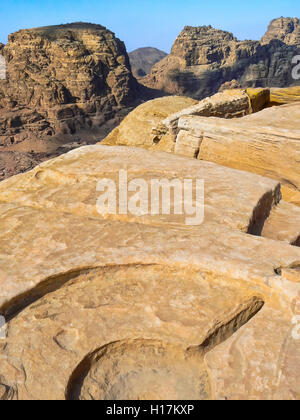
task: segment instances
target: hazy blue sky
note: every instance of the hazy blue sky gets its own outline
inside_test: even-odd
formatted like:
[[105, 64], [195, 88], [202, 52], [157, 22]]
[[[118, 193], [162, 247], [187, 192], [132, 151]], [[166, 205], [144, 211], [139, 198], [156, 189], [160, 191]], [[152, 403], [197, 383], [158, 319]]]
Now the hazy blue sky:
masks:
[[265, 31], [270, 20], [279, 16], [292, 17], [300, 17], [300, 0], [294, 0], [190, 0], [109, 0], [1, 0], [0, 42], [6, 43], [8, 34], [20, 29], [47, 25], [82, 21], [102, 24], [111, 30], [126, 43], [128, 51], [145, 46], [152, 46], [169, 51], [175, 39], [185, 25], [197, 26], [210, 24], [215, 27], [233, 32], [240, 39], [259, 39]]

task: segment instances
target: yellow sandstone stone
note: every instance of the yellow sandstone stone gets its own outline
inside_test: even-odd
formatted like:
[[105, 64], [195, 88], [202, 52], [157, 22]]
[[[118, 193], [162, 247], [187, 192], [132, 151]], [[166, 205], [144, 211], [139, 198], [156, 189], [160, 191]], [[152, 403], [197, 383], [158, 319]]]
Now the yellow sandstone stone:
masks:
[[271, 104], [278, 105], [285, 104], [293, 102], [299, 102], [300, 100], [300, 86], [293, 86], [295, 87], [283, 88], [273, 88], [271, 89], [271, 93], [270, 100]]

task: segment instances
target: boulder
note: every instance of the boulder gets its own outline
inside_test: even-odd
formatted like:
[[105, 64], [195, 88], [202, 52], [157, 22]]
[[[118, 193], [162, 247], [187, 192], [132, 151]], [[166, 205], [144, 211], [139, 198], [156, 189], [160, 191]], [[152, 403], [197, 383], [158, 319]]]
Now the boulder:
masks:
[[[158, 98], [147, 102], [139, 106], [126, 117], [119, 126], [114, 129], [101, 143], [104, 145], [119, 145], [138, 146], [148, 148], [150, 148], [156, 144], [162, 139], [158, 128], [161, 122], [168, 116], [196, 104], [198, 101], [184, 97], [174, 97], [168, 97]], [[156, 130], [152, 130], [154, 127]]]

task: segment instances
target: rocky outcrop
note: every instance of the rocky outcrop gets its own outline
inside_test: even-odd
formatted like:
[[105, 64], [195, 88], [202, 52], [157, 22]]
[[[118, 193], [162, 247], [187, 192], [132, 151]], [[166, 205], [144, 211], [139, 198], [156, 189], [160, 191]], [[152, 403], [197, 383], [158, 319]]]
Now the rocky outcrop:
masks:
[[[0, 184], [0, 238], [1, 250], [0, 273], [0, 313], [6, 316], [6, 337], [0, 340], [0, 399], [161, 399], [297, 399], [300, 394], [299, 340], [293, 323], [298, 310], [300, 291], [299, 263], [300, 249], [282, 241], [255, 236], [257, 223], [264, 222], [272, 210], [282, 203], [279, 182], [256, 175], [235, 170], [204, 161], [128, 147], [110, 147], [98, 145], [83, 147], [39, 166], [30, 172], [8, 179]], [[186, 214], [119, 213], [99, 212], [96, 205], [100, 192], [99, 181], [104, 178], [117, 181], [120, 169], [127, 169], [128, 181], [136, 186], [137, 178], [150, 186], [152, 179], [205, 180], [204, 219], [202, 225], [186, 226]]]
[[[176, 137], [178, 133], [178, 122], [181, 117], [195, 115], [209, 117], [213, 116], [224, 118], [238, 118], [258, 111], [269, 105], [270, 101], [270, 89], [249, 89], [247, 90], [228, 90], [205, 99], [199, 102], [189, 98], [173, 96], [156, 99], [139, 106], [126, 117], [119, 126], [108, 135], [101, 143], [107, 145], [128, 145], [170, 152], [174, 152]], [[194, 157], [196, 150], [192, 147], [189, 155], [183, 154], [190, 157]], [[178, 148], [179, 142], [176, 143]], [[188, 144], [186, 148], [190, 148]]]
[[159, 130], [153, 130], [154, 127], [159, 127], [159, 125], [165, 118], [198, 103], [196, 101], [189, 98], [177, 96], [169, 97], [158, 98], [147, 102], [139, 106], [126, 117], [119, 126], [114, 129], [101, 143], [104, 145], [119, 145], [136, 146], [150, 148], [154, 146], [159, 142], [161, 147], [163, 143], [165, 144], [167, 140], [166, 138], [162, 140]]
[[140, 78], [149, 74], [153, 66], [168, 55], [164, 52], [155, 48], [149, 47], [144, 48], [140, 48], [133, 51], [128, 54], [129, 56], [133, 74], [136, 78]]
[[[170, 55], [154, 66], [150, 74], [142, 79], [142, 83], [149, 87], [159, 89], [169, 94], [184, 95], [197, 99], [202, 99], [215, 93], [223, 88], [224, 84], [238, 86], [243, 88], [254, 87], [284, 87], [297, 84], [292, 75], [292, 58], [299, 53], [298, 34], [298, 25], [292, 36], [281, 37], [276, 35], [269, 43], [266, 39], [274, 36], [270, 33], [263, 43], [256, 41], [239, 41], [230, 33], [212, 28], [211, 26], [195, 27], [188, 26], [184, 28], [174, 44]], [[276, 27], [276, 21], [273, 21], [272, 27]]]
[[260, 112], [237, 119], [228, 120], [219, 118], [207, 118], [199, 116], [184, 116], [180, 118], [178, 123], [179, 133], [177, 139], [181, 140], [181, 129], [185, 135], [185, 142], [187, 142], [190, 135], [192, 144], [195, 137], [199, 138], [201, 143], [199, 147], [198, 159], [210, 161], [234, 168], [256, 173], [276, 179], [282, 183], [284, 196], [287, 201], [300, 205], [300, 168], [298, 163], [300, 151], [300, 133], [299, 129], [300, 103], [295, 103], [266, 109]]
[[40, 152], [37, 142], [44, 144], [45, 152], [53, 152], [52, 145], [58, 143], [58, 147], [67, 142], [74, 142], [74, 135], [88, 142], [94, 142], [107, 134], [113, 126], [117, 125], [136, 102], [138, 95], [138, 86], [132, 75], [129, 60], [124, 43], [117, 39], [114, 34], [102, 26], [82, 23], [72, 24], [19, 31], [9, 36], [7, 45], [1, 48], [1, 54], [5, 57], [7, 71], [6, 80], [0, 80], [0, 143], [1, 151]]
[[261, 41], [262, 44], [269, 44], [272, 40], [277, 39], [285, 44], [290, 45], [295, 45], [300, 47], [300, 20], [297, 18], [286, 18], [282, 17], [277, 19], [272, 20], [265, 35], [264, 36]]
[[[103, 143], [110, 145], [127, 144], [169, 152], [192, 158], [209, 161], [233, 168], [252, 172], [275, 179], [281, 182], [285, 200], [294, 204], [300, 205], [300, 180], [299, 165], [300, 141], [299, 122], [300, 102], [297, 98], [297, 88], [280, 90], [276, 89], [272, 91], [264, 89], [230, 90], [219, 93], [196, 104], [160, 119], [155, 119], [145, 112], [149, 108], [154, 115], [158, 104], [163, 105], [165, 100], [172, 102], [172, 98], [161, 98], [161, 102], [151, 101], [131, 113], [122, 123]], [[292, 102], [286, 105], [271, 107], [275, 100], [280, 101]], [[138, 125], [140, 120], [144, 122], [139, 127], [138, 135], [134, 136], [134, 127]]]

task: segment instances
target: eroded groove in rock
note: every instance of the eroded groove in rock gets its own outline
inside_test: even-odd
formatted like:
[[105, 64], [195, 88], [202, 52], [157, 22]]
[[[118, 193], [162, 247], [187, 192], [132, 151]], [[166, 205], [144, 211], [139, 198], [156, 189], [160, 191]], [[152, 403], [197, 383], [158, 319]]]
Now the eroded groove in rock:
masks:
[[300, 247], [300, 236], [298, 236], [298, 238], [292, 243], [290, 244], [294, 246]]
[[[47, 278], [32, 289], [27, 291], [27, 292], [16, 297], [2, 306], [0, 309], [0, 314], [4, 315], [7, 322], [11, 321], [15, 317], [22, 311], [34, 303], [42, 298], [46, 295], [57, 290], [66, 284], [74, 280], [82, 275], [87, 274], [91, 272], [96, 271], [100, 267], [95, 267], [91, 268], [83, 268], [66, 273], [61, 274]], [[106, 266], [107, 268], [118, 267], [122, 267], [120, 266], [112, 264], [111, 265], [107, 264]], [[104, 269], [106, 267], [101, 267]]]
[[193, 354], [199, 351], [204, 354], [208, 353], [209, 351], [229, 338], [235, 333], [244, 325], [248, 323], [264, 306], [264, 302], [262, 298], [258, 297], [253, 297], [251, 300], [243, 304], [234, 314], [230, 314], [226, 319], [221, 321], [214, 326], [209, 332], [206, 339], [202, 343], [199, 347], [192, 347], [188, 349], [188, 353]]
[[[169, 400], [174, 399], [211, 399], [211, 387], [204, 360], [204, 355], [230, 337], [240, 328], [251, 320], [264, 306], [264, 301], [258, 297], [254, 297], [249, 301], [245, 303], [233, 314], [228, 315], [226, 319], [217, 324], [209, 333], [207, 337], [200, 346], [191, 347], [186, 350], [162, 342], [140, 339], [111, 343], [86, 356], [76, 368], [70, 378], [66, 392], [66, 400], [93, 399], [112, 399], [116, 400], [125, 399], [161, 399], [163, 395], [158, 392], [167, 389], [169, 390], [162, 398]], [[172, 393], [166, 379], [174, 374], [178, 383], [184, 382], [187, 377], [189, 382], [181, 389], [181, 393]], [[178, 362], [185, 364], [181, 374], [177, 377]], [[165, 364], [168, 359], [173, 361], [167, 369]], [[149, 348], [151, 357], [147, 357]], [[199, 377], [195, 381], [195, 374]], [[144, 384], [147, 390], [143, 390]], [[161, 375], [161, 380], [157, 377]], [[188, 375], [189, 370], [192, 374]]]
[[93, 269], [80, 269], [82, 270], [77, 270], [67, 273], [61, 274], [56, 276], [52, 276], [45, 280], [40, 283], [34, 288], [25, 292], [25, 293], [15, 297], [15, 298], [3, 305], [0, 309], [0, 313], [4, 315], [8, 323], [24, 309], [40, 299], [47, 294], [52, 292], [58, 289], [68, 282], [74, 279], [82, 274], [87, 273]]
[[266, 221], [270, 215], [272, 207], [278, 204], [282, 198], [281, 191], [281, 187], [279, 183], [274, 192], [272, 191], [266, 193], [259, 201], [256, 207], [254, 208], [253, 213], [248, 229], [248, 233], [256, 236], [260, 236], [262, 232], [264, 225]]
[[0, 382], [0, 402], [1, 400], [3, 401], [14, 400], [16, 395], [15, 391], [12, 387], [5, 385]]
[[[204, 352], [199, 347], [218, 320], [222, 320], [224, 325], [238, 316], [243, 319], [234, 322], [237, 328], [251, 317], [248, 313], [242, 318], [242, 310], [250, 307], [249, 298], [254, 292], [240, 281], [219, 277], [186, 267], [153, 265], [145, 267], [132, 265], [125, 267], [105, 267], [83, 274], [26, 308], [8, 323], [8, 333], [5, 348], [1, 351], [6, 363], [0, 368], [4, 384], [17, 387], [19, 399], [64, 399], [76, 396], [77, 382], [82, 382], [80, 399], [92, 394], [96, 398], [150, 398], [152, 388], [153, 368], [165, 372], [166, 378], [171, 375], [178, 386], [173, 394], [164, 395], [163, 390], [158, 391], [167, 398], [176, 399], [200, 398], [210, 398], [210, 393], [206, 392], [206, 368], [202, 369]], [[97, 376], [100, 390], [96, 389], [95, 394], [84, 391], [91, 382], [90, 378], [103, 368], [100, 362], [95, 364], [95, 350], [102, 349], [110, 343], [127, 342], [120, 352], [112, 347], [114, 363], [126, 370], [128, 358], [128, 373], [132, 372], [130, 359], [136, 364], [136, 346], [127, 343], [140, 339], [145, 358], [138, 374], [145, 385], [145, 391], [138, 395], [133, 383], [132, 394], [128, 395], [117, 386], [101, 394], [104, 373]], [[180, 383], [187, 379], [186, 370], [192, 378], [195, 371], [202, 381], [194, 383], [198, 391], [192, 390], [188, 384], [182, 389]], [[147, 340], [163, 342], [162, 358], [158, 355], [160, 362], [152, 355], [153, 351]], [[193, 355], [185, 350], [191, 347], [197, 348]], [[108, 371], [110, 359], [105, 356], [104, 360]], [[126, 392], [131, 390], [131, 382], [127, 383]], [[118, 376], [116, 371], [112, 377], [118, 383]], [[222, 331], [222, 340], [228, 336]], [[235, 328], [227, 327], [233, 334]], [[49, 385], [49, 377], [54, 378]]]

